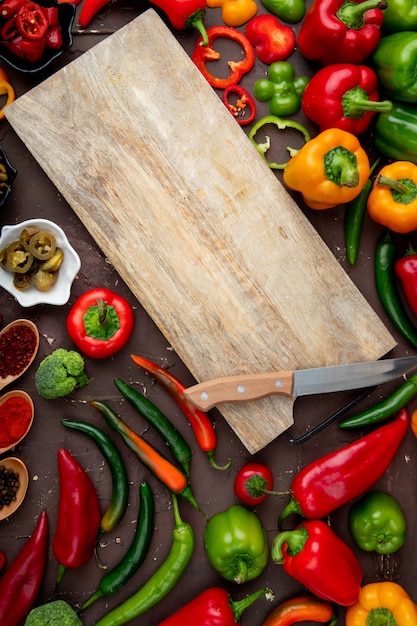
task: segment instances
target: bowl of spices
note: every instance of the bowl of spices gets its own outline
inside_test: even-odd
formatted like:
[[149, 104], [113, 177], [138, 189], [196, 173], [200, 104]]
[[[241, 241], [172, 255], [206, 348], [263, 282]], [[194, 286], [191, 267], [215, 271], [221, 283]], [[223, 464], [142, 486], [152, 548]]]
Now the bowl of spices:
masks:
[[20, 305], [24, 307], [29, 307], [39, 304], [64, 305], [69, 299], [72, 284], [81, 266], [80, 258], [69, 242], [65, 232], [56, 224], [49, 220], [40, 218], [27, 220], [15, 225], [5, 225], [2, 229], [0, 239], [0, 286], [12, 294]]
[[15, 390], [7, 393], [0, 397], [0, 454], [4, 453], [22, 441], [29, 431], [32, 425], [34, 417], [34, 405], [30, 396], [25, 392], [21, 390]]
[[16, 380], [25, 373], [32, 363], [38, 351], [39, 345], [39, 332], [35, 324], [29, 320], [23, 319], [18, 319], [8, 324], [0, 332], [0, 390]]
[[26, 466], [21, 460], [16, 457], [10, 457], [0, 461], [0, 520], [5, 519], [14, 513], [19, 508], [23, 501], [27, 491], [29, 480], [28, 471]]

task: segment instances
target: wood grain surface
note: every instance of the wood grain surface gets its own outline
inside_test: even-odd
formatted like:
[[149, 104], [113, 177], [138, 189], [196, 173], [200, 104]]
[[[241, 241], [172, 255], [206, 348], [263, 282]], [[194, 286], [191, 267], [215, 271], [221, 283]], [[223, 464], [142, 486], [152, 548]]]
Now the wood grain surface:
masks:
[[[150, 9], [5, 108], [7, 119], [179, 355], [198, 382], [225, 375], [320, 366], [378, 359], [395, 347], [395, 341], [301, 211], [253, 147], [247, 137], [156, 13]], [[292, 424], [293, 400], [275, 397], [239, 405], [222, 405], [219, 410], [252, 454], [264, 447]]]

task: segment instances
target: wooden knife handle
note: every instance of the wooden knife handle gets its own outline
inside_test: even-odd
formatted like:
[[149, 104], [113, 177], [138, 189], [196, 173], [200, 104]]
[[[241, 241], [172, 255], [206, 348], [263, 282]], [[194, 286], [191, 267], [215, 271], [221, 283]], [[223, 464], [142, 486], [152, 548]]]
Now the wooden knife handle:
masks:
[[217, 405], [224, 403], [244, 402], [259, 399], [271, 395], [276, 394], [288, 397], [292, 396], [294, 381], [294, 374], [290, 371], [285, 371], [281, 372], [273, 372], [264, 374], [242, 375], [223, 377], [215, 379], [195, 385], [186, 389], [184, 392], [186, 396], [195, 406], [204, 411], [207, 411]]

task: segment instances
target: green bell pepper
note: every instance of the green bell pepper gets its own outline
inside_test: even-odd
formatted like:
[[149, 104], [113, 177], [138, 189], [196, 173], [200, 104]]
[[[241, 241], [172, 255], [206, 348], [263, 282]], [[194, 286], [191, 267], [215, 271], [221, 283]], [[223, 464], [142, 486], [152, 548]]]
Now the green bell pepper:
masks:
[[271, 13], [285, 22], [294, 24], [299, 22], [304, 18], [306, 11], [306, 5], [304, 0], [261, 0], [262, 5]]
[[260, 79], [255, 82], [254, 87], [254, 97], [260, 101], [269, 103], [269, 110], [271, 114], [279, 117], [286, 116], [291, 116], [300, 110], [301, 106], [302, 95], [309, 80], [307, 76], [295, 77], [295, 72], [293, 67], [288, 61], [276, 61], [269, 66], [268, 73], [268, 79]]
[[383, 34], [407, 31], [413, 31], [417, 30], [417, 4], [416, 0], [389, 0], [388, 5], [384, 10], [384, 21], [381, 29]]
[[404, 31], [391, 34], [381, 38], [371, 58], [371, 62], [379, 81], [380, 86], [392, 99], [408, 102], [417, 102], [417, 78], [415, 69], [417, 65], [417, 32]]
[[379, 114], [376, 119], [374, 129], [373, 141], [376, 148], [383, 154], [391, 159], [407, 161], [417, 164], [417, 110], [415, 105], [401, 102], [393, 102], [393, 108], [389, 113]]
[[253, 512], [240, 505], [234, 505], [225, 511], [216, 514], [208, 520], [204, 534], [204, 544], [209, 561], [213, 568], [225, 579], [240, 584], [258, 577], [267, 565], [269, 553], [267, 534], [258, 516]]
[[353, 539], [362, 550], [369, 552], [375, 552], [382, 555], [395, 553], [404, 543], [406, 535], [406, 520], [401, 507], [394, 497], [381, 491], [374, 491], [366, 494], [360, 500], [353, 504], [349, 512], [348, 521], [349, 529]]

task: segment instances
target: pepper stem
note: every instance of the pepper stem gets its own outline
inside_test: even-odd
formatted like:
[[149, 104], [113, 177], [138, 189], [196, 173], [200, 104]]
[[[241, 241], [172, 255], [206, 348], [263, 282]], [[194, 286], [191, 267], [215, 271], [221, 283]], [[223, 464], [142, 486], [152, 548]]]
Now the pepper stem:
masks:
[[245, 598], [239, 601], [234, 601], [229, 597], [229, 605], [233, 613], [235, 623], [239, 623], [242, 615], [244, 611], [260, 597], [264, 595], [266, 599], [272, 601], [274, 598], [274, 594], [272, 590], [268, 588], [264, 588], [257, 591], [251, 594]]
[[234, 581], [238, 584], [242, 584], [246, 582], [248, 577], [248, 565], [246, 561], [242, 558], [237, 559], [237, 571], [234, 577]]
[[205, 9], [200, 9], [190, 15], [186, 21], [186, 26], [196, 28], [199, 32], [202, 38], [201, 46], [207, 46], [209, 42], [207, 32], [203, 22], [203, 20], [205, 13]]
[[365, 13], [370, 10], [377, 9], [383, 10], [387, 8], [388, 4], [386, 0], [364, 0], [366, 1], [358, 3], [349, 1], [343, 3], [336, 13], [337, 18], [342, 22], [350, 29], [359, 30], [365, 25]]
[[271, 553], [272, 560], [276, 563], [281, 564], [284, 562], [284, 557], [282, 549], [283, 545], [287, 544], [289, 553], [293, 556], [301, 552], [308, 538], [308, 532], [305, 527], [301, 527], [294, 530], [283, 531], [277, 534], [272, 542]]
[[210, 464], [214, 469], [221, 470], [225, 470], [229, 469], [232, 463], [232, 459], [228, 459], [227, 463], [225, 465], [221, 466], [217, 464], [214, 458], [214, 450], [211, 450], [206, 452], [210, 462]]
[[98, 590], [80, 607], [79, 612], [83, 611], [89, 606], [104, 595], [100, 590]]
[[301, 508], [297, 501], [292, 497], [289, 502], [281, 513], [278, 520], [278, 528], [281, 528], [282, 523], [288, 516], [292, 514], [303, 515]]
[[405, 184], [398, 180], [392, 179], [388, 177], [382, 175], [378, 175], [376, 179], [376, 185], [388, 187], [394, 191], [400, 194], [404, 194], [404, 195], [409, 193], [409, 188]]
[[342, 107], [344, 116], [353, 119], [361, 119], [366, 112], [388, 113], [392, 110], [393, 106], [392, 102], [388, 100], [380, 101], [375, 101], [370, 99], [366, 91], [361, 87], [358, 86], [345, 92], [342, 97]]
[[57, 576], [56, 581], [56, 586], [58, 586], [61, 582], [64, 574], [66, 570], [66, 568], [63, 564], [59, 563], [58, 568]]

